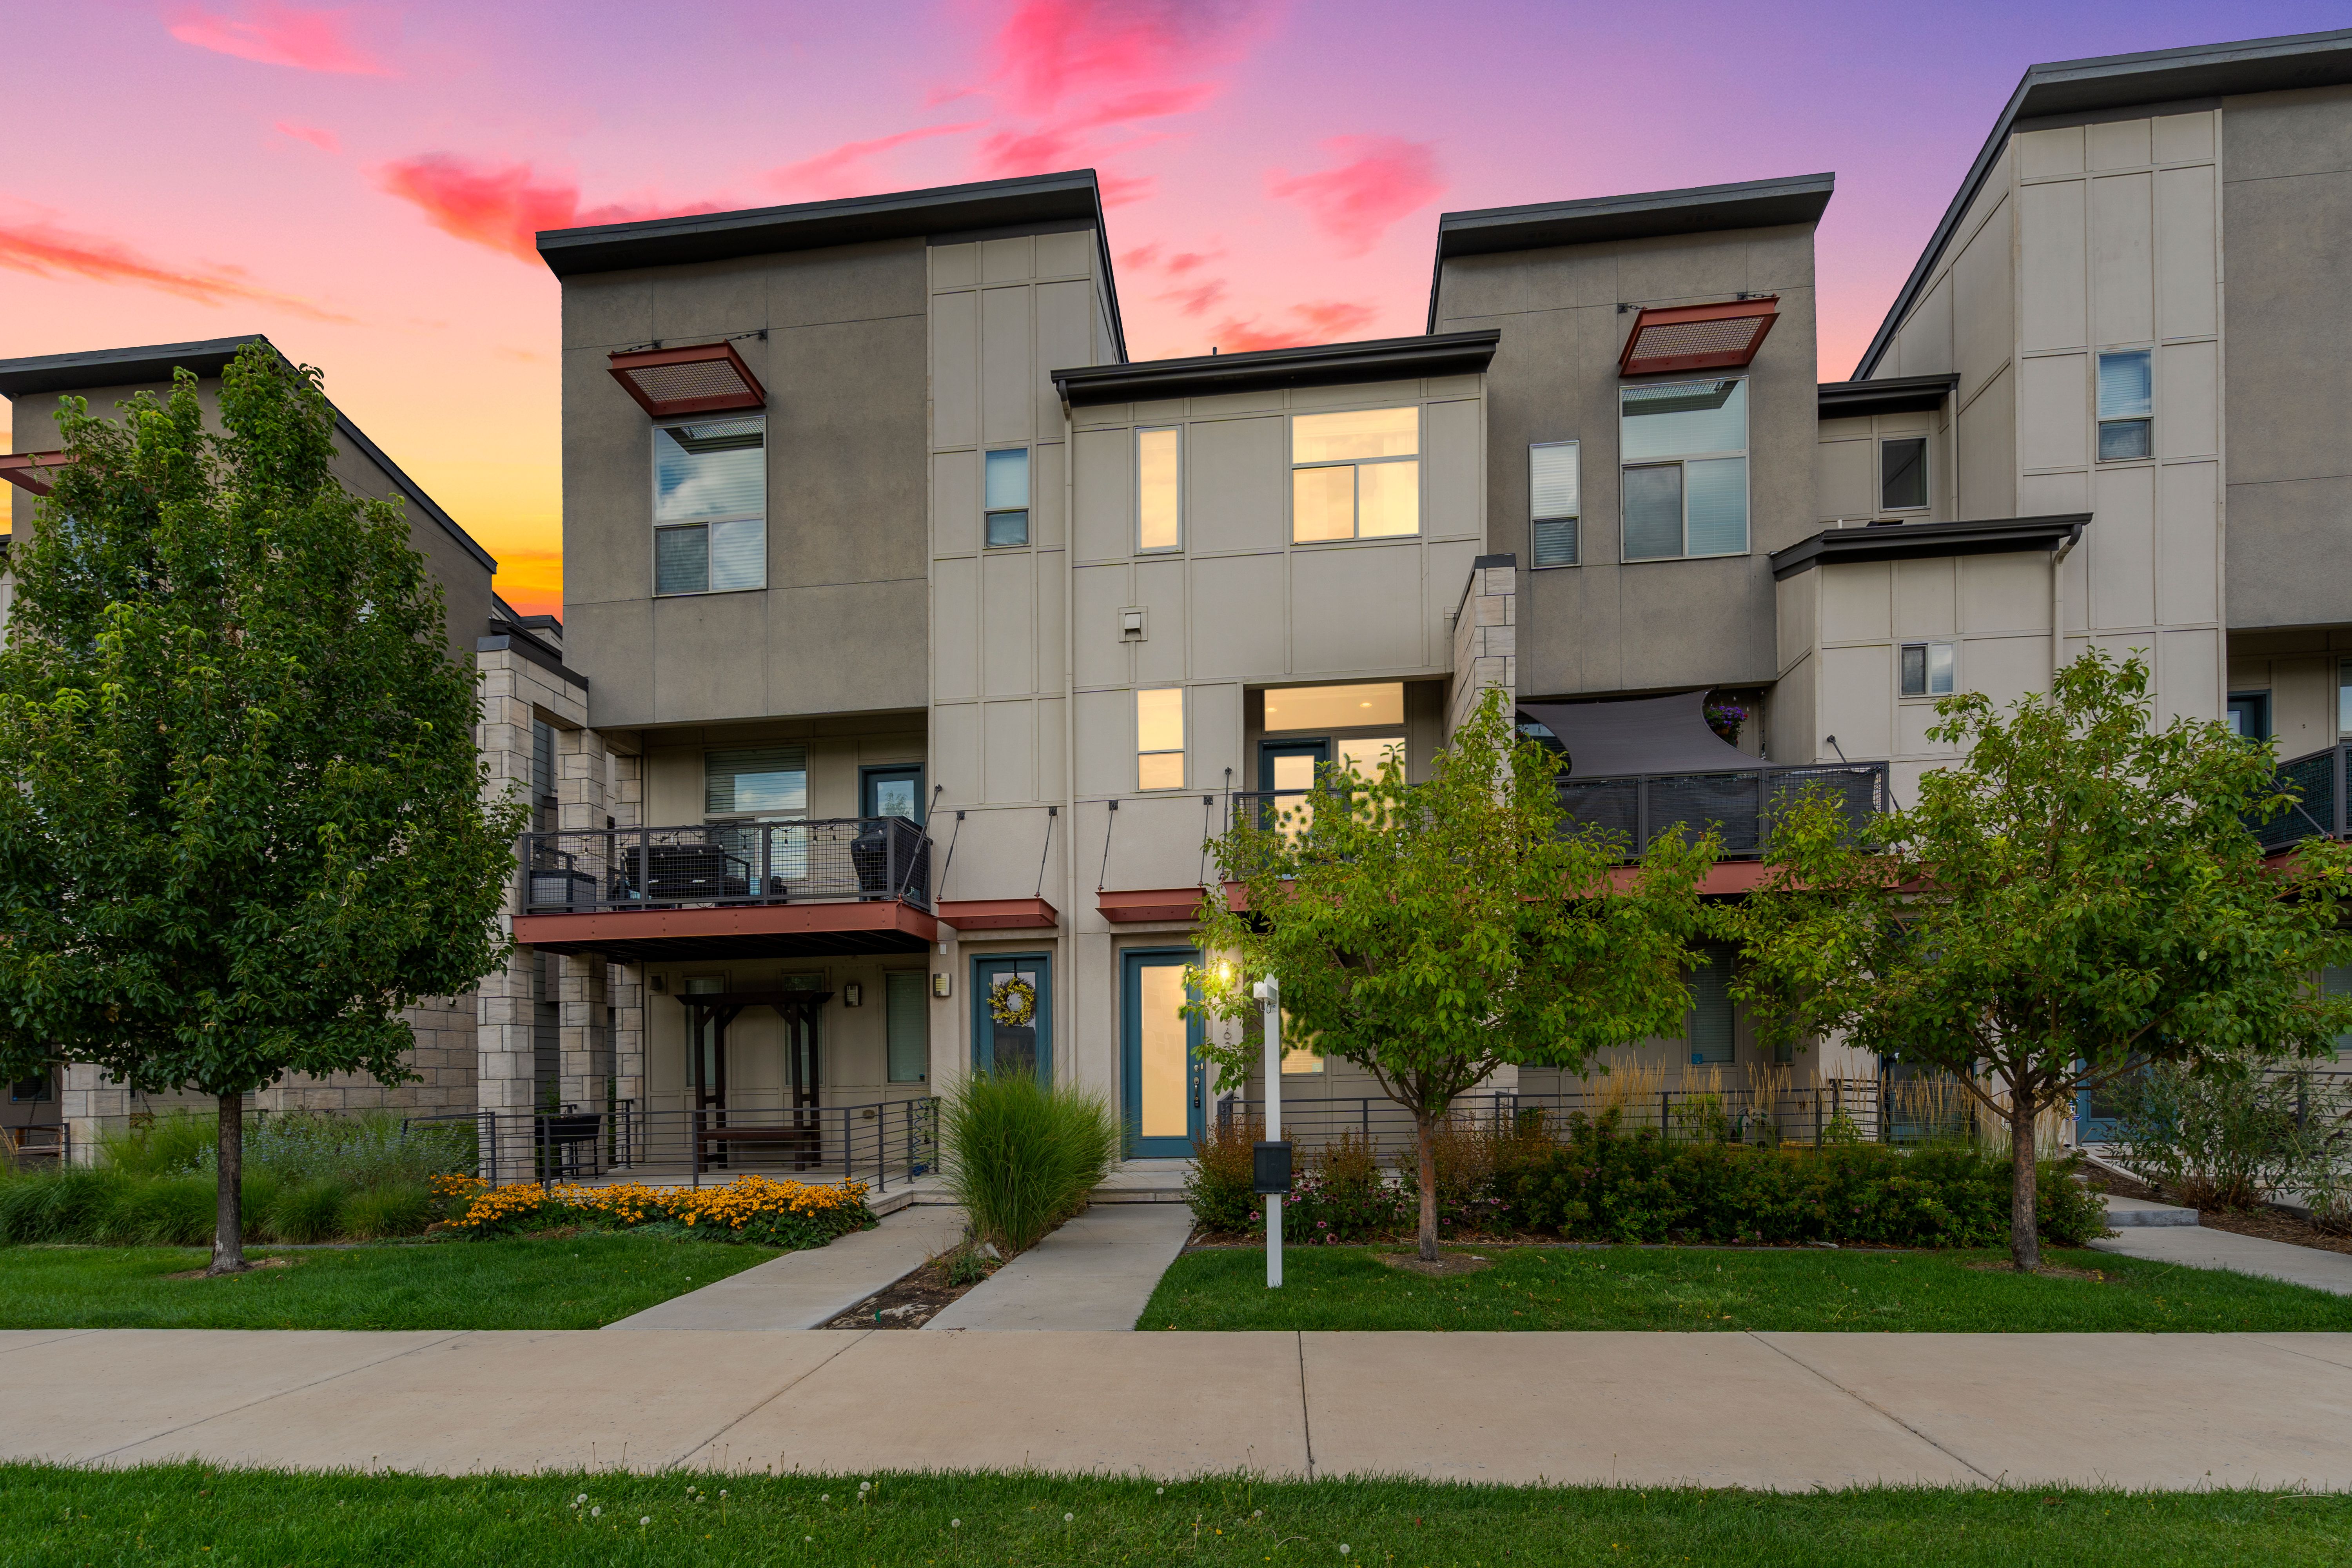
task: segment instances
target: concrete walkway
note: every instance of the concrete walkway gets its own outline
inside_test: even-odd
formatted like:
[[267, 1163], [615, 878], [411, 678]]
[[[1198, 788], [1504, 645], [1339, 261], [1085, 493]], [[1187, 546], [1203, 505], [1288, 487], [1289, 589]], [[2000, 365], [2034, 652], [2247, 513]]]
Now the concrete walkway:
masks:
[[824, 1247], [782, 1256], [605, 1326], [605, 1331], [782, 1331], [816, 1328], [953, 1246], [963, 1233], [964, 1211], [953, 1207], [915, 1206], [886, 1215], [874, 1229], [839, 1237]]
[[2195, 1226], [2133, 1226], [2089, 1243], [2093, 1248], [2130, 1257], [2204, 1268], [2226, 1269], [2303, 1285], [2352, 1297], [2352, 1256]]
[[1183, 1205], [1131, 1201], [1094, 1205], [1047, 1236], [1037, 1247], [1017, 1257], [925, 1324], [926, 1330], [1027, 1331], [1076, 1330], [1129, 1331], [1192, 1232], [1192, 1215]]
[[1281, 1477], [1388, 1473], [1498, 1482], [1683, 1482], [1794, 1489], [1884, 1481], [1966, 1485], [2065, 1483], [2172, 1488], [2297, 1484], [2352, 1490], [2352, 1334], [2031, 1335], [1666, 1333], [949, 1333], [785, 1331], [381, 1333], [90, 1331], [0, 1332], [0, 1380], [9, 1391], [0, 1457], [115, 1465], [192, 1456], [225, 1464], [436, 1472], [673, 1467], [857, 1472], [928, 1468], [1139, 1472], [1165, 1478], [1248, 1469]]

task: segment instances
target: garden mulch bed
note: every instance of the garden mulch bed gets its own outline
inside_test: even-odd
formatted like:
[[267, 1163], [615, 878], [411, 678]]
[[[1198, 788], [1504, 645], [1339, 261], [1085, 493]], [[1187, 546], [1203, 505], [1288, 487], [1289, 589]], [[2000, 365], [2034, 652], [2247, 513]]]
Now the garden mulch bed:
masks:
[[984, 1260], [982, 1279], [954, 1285], [948, 1280], [948, 1260], [944, 1258], [932, 1259], [823, 1325], [833, 1330], [911, 1330], [923, 1328], [934, 1316], [974, 1288], [1003, 1264]]
[[[2204, 1227], [2352, 1256], [2352, 1236], [2326, 1231], [2297, 1214], [2275, 1208], [2265, 1208], [2249, 1212], [2236, 1213], [2199, 1210], [2199, 1224]], [[2093, 1168], [2088, 1178], [2093, 1190], [2120, 1196], [2179, 1205], [2180, 1198], [2102, 1169]]]

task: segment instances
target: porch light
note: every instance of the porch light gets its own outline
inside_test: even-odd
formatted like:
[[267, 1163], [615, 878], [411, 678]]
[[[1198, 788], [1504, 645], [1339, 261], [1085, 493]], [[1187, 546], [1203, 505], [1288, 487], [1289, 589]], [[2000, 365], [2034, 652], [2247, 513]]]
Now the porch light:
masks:
[[843, 989], [843, 1003], [845, 1007], [856, 1007], [862, 1005], [862, 985], [856, 982], [845, 983]]
[[694, 414], [764, 408], [765, 392], [730, 342], [709, 344], [615, 353], [609, 356], [609, 372], [648, 414], [659, 419]]
[[1621, 353], [1621, 375], [1634, 375], [1741, 366], [1749, 363], [1777, 319], [1777, 295], [1710, 304], [1661, 309], [1643, 308]]

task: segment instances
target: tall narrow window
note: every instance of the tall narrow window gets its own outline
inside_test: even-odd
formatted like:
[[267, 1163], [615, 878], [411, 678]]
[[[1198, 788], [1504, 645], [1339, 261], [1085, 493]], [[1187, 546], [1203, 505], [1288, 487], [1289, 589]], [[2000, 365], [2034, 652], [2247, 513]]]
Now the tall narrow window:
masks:
[[1420, 409], [1412, 407], [1297, 416], [1293, 418], [1293, 542], [1306, 542], [1412, 535], [1418, 533]]
[[1181, 542], [1181, 430], [1171, 427], [1139, 431], [1137, 437], [1138, 511], [1138, 549], [1145, 552], [1180, 549]]
[[1748, 545], [1746, 379], [1643, 384], [1620, 388], [1624, 560], [1633, 561], [1746, 553]]
[[1955, 648], [1949, 642], [1904, 644], [1900, 650], [1900, 695], [1906, 697], [1948, 696], [1954, 689]]
[[1925, 510], [1928, 505], [1927, 441], [1923, 437], [1885, 439], [1880, 443], [1881, 472], [1881, 510], [1889, 511]]
[[1731, 953], [1728, 948], [1708, 945], [1703, 964], [1685, 977], [1692, 1003], [1687, 1027], [1692, 1065], [1728, 1065], [1734, 1058], [1733, 1003], [1727, 985], [1731, 975]]
[[929, 998], [925, 974], [918, 972], [891, 972], [885, 975], [887, 1082], [894, 1083], [919, 1083], [927, 1078], [929, 1060], [928, 1026]]
[[1136, 692], [1138, 786], [1139, 790], [1180, 789], [1184, 784], [1184, 692], [1181, 687], [1140, 689]]
[[2144, 349], [2098, 354], [2097, 363], [2098, 460], [2105, 462], [2152, 457], [2152, 352]]
[[765, 488], [764, 417], [756, 416], [671, 424], [655, 426], [654, 498], [656, 593], [668, 595], [755, 589], [765, 586]]
[[1024, 448], [988, 452], [985, 458], [984, 495], [986, 546], [991, 549], [1022, 547], [1030, 543], [1030, 453]]
[[1533, 444], [1529, 449], [1531, 558], [1533, 567], [1566, 566], [1579, 563], [1579, 524], [1580, 517], [1580, 447], [1577, 440]]

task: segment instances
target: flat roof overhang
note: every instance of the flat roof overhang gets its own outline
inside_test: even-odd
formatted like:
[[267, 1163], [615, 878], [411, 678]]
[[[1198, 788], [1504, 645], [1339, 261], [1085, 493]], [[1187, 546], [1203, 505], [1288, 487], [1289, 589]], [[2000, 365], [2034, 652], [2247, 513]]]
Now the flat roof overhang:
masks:
[[939, 921], [916, 907], [896, 901], [876, 900], [527, 915], [514, 917], [514, 935], [518, 943], [561, 953], [599, 952], [611, 962], [637, 963], [731, 958], [802, 957], [924, 952], [939, 940]]
[[1499, 343], [1499, 329], [1482, 329], [1456, 333], [1313, 345], [1167, 360], [1055, 369], [1049, 373], [1065, 402], [1073, 407], [1151, 399], [1360, 383], [1366, 384], [1484, 372]]
[[1964, 521], [1887, 524], [1827, 530], [1769, 555], [1776, 581], [1818, 566], [1878, 561], [1948, 558], [1981, 554], [2052, 551], [2081, 534], [2094, 514], [2077, 513], [2026, 518], [1975, 520]]

